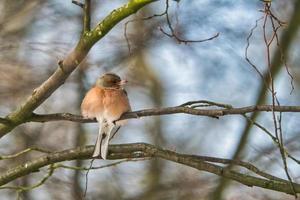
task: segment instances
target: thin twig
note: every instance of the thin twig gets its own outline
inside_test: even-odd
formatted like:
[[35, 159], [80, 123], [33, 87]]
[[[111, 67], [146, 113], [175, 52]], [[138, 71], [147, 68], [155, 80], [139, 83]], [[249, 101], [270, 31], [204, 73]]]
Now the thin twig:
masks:
[[86, 33], [84, 32], [88, 32], [90, 31], [91, 15], [91, 0], [85, 0], [85, 3], [83, 8], [84, 12], [83, 23], [83, 32]]
[[126, 40], [127, 45], [129, 53], [130, 55], [131, 53], [131, 47], [129, 38], [127, 32], [128, 27], [129, 23], [131, 23], [137, 21], [144, 21], [149, 20], [153, 18], [164, 16], [166, 13], [166, 9], [164, 12], [160, 14], [156, 14], [146, 17], [133, 19], [126, 22], [124, 26], [124, 36]]
[[42, 185], [51, 177], [54, 172], [55, 168], [54, 169], [53, 164], [51, 164], [48, 169], [48, 173], [39, 181], [35, 184], [30, 186], [4, 186], [0, 187], [0, 191], [2, 189], [6, 189], [17, 190], [18, 193], [23, 193], [21, 192], [32, 190]]
[[51, 153], [51, 151], [47, 150], [37, 147], [32, 147], [28, 148], [17, 153], [10, 155], [4, 155], [0, 156], [0, 160], [9, 159], [15, 158], [31, 151], [35, 151], [45, 153]]
[[[277, 32], [277, 30], [286, 24], [287, 23], [280, 21], [271, 11], [270, 14], [273, 17], [270, 17], [273, 30], [274, 34], [275, 38], [276, 36], [276, 40], [277, 48], [279, 49], [281, 57], [281, 61], [285, 68], [287, 73], [290, 78], [290, 81], [291, 89], [290, 93], [291, 95], [294, 90], [294, 83], [293, 85], [294, 78], [290, 72], [289, 69], [287, 62], [287, 60], [285, 58], [282, 48], [280, 44], [279, 39]], [[275, 26], [275, 22], [277, 22], [278, 26], [276, 28]]]
[[[250, 122], [257, 127], [267, 134], [272, 140], [277, 147], [280, 147], [280, 141], [278, 141], [278, 139], [272, 135], [272, 133], [264, 127], [258, 123], [254, 121], [249, 117], [246, 115], [241, 115], [244, 117]], [[287, 156], [288, 157], [294, 161], [298, 164], [300, 165], [300, 160], [299, 160], [290, 154], [287, 150], [287, 149], [284, 148], [284, 151]]]
[[[281, 111], [277, 119], [274, 109], [275, 105], [280, 106], [280, 104], [277, 98], [274, 84], [274, 80], [272, 76], [271, 68], [270, 47], [275, 37], [278, 45], [280, 46], [279, 43], [277, 33], [278, 28], [282, 25], [279, 23], [278, 27], [275, 27], [275, 26], [273, 19], [273, 15], [269, 14], [272, 13], [271, 9], [271, 2], [265, 2], [264, 9], [265, 17], [264, 15], [263, 32], [264, 40], [266, 48], [267, 54], [267, 63], [269, 76], [271, 84], [272, 104], [272, 114], [274, 126], [275, 136], [278, 141], [278, 147], [280, 151], [281, 156], [284, 167], [284, 170], [288, 179], [290, 183], [291, 189], [293, 190], [295, 198], [297, 198], [297, 194], [291, 177], [289, 173], [286, 159], [283, 141], [282, 131], [281, 124], [281, 116], [282, 115]], [[270, 20], [273, 30], [273, 35], [269, 41], [268, 40], [266, 30], [268, 19]], [[278, 18], [275, 18], [276, 21], [279, 21]]]
[[[163, 28], [159, 26], [159, 30], [165, 35], [171, 38], [175, 38], [178, 43], [185, 43], [183, 44], [192, 43], [199, 43], [215, 39], [216, 38], [219, 36], [219, 33], [217, 33], [211, 37], [203, 39], [197, 40], [189, 40], [180, 38], [176, 33], [171, 23], [170, 17], [169, 14], [169, 0], [166, 0], [166, 6], [164, 12], [163, 12], [160, 14], [155, 14], [148, 17], [140, 18], [135, 19], [127, 21], [125, 24], [124, 31], [124, 36], [126, 40], [129, 52], [131, 55], [131, 47], [129, 39], [127, 33], [127, 27], [129, 23], [139, 20], [146, 21], [144, 20], [149, 20], [153, 18], [158, 17], [166, 16], [166, 21], [169, 29], [171, 33], [167, 33]], [[176, 18], [177, 22], [178, 24], [178, 18]]]
[[72, 0], [72, 3], [82, 8], [84, 8], [84, 4], [76, 0]]
[[250, 39], [251, 39], [253, 34], [255, 30], [258, 26], [258, 22], [262, 20], [265, 17], [261, 16], [263, 17], [258, 18], [255, 23], [255, 24], [251, 29], [249, 35], [247, 37], [247, 44], [245, 50], [245, 59], [248, 63], [257, 73], [260, 77], [261, 79], [264, 83], [267, 89], [270, 90], [270, 89], [267, 82], [266, 81], [263, 74], [259, 71], [258, 67], [251, 61], [249, 57], [248, 52], [250, 45]]
[[193, 40], [189, 40], [180, 38], [176, 33], [172, 25], [169, 14], [169, 0], [166, 0], [166, 6], [165, 15], [166, 17], [167, 25], [171, 33], [167, 33], [162, 27], [159, 27], [160, 31], [165, 35], [171, 38], [173, 38], [179, 43], [185, 43], [183, 44], [192, 43], [199, 43], [215, 39], [216, 38], [219, 36], [219, 33], [217, 33], [213, 36], [205, 39]]
[[88, 187], [88, 176], [89, 172], [92, 167], [93, 163], [95, 159], [92, 159], [90, 163], [89, 169], [88, 167], [86, 174], [85, 175], [85, 191], [84, 189], [83, 200], [85, 198], [87, 193]]

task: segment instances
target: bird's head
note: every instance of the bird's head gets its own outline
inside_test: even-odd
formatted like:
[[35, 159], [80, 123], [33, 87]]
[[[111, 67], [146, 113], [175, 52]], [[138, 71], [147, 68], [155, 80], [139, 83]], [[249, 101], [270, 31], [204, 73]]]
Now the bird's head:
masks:
[[121, 78], [117, 75], [113, 73], [107, 73], [98, 78], [96, 82], [96, 86], [100, 87], [105, 88], [117, 89], [122, 87], [123, 85], [127, 83], [127, 80], [121, 80]]

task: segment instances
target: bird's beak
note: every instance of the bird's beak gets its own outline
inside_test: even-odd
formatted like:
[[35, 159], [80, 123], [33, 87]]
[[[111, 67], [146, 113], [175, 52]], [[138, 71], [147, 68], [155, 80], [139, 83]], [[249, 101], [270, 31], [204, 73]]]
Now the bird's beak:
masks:
[[119, 83], [120, 86], [122, 86], [128, 83], [128, 81], [124, 79], [123, 81], [122, 79]]

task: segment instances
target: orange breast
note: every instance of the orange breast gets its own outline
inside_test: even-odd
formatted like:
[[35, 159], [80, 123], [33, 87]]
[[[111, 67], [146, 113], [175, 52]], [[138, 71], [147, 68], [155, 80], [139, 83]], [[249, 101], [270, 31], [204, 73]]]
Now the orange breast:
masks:
[[[94, 87], [88, 91], [82, 102], [81, 107], [81, 111], [83, 116], [87, 118], [95, 118], [100, 116], [103, 117], [109, 121], [112, 122], [120, 118], [121, 115], [126, 112], [131, 111], [131, 109], [128, 98], [124, 91], [120, 89], [103, 89], [98, 87]], [[119, 123], [122, 124], [122, 122]], [[124, 120], [123, 123], [125, 122]]]
[[103, 101], [104, 97], [104, 90], [98, 87], [92, 87], [87, 93], [82, 102], [81, 107], [81, 111], [83, 116], [89, 118], [94, 118], [100, 115], [103, 115], [104, 109]]
[[109, 89], [105, 90], [105, 91], [103, 103], [104, 107], [104, 117], [109, 121], [113, 121], [119, 119], [122, 114], [126, 112], [131, 111], [131, 109], [128, 98], [124, 91], [120, 89], [121, 90], [117, 90], [115, 89], [113, 90]]

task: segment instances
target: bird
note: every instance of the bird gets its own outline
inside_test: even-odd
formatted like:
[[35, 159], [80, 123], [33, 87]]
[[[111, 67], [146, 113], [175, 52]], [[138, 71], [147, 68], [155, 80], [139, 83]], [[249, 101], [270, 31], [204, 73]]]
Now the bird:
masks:
[[92, 158], [101, 158], [106, 160], [108, 152], [108, 146], [109, 142], [122, 125], [126, 124], [126, 120], [121, 120], [117, 121], [121, 116], [124, 113], [131, 111], [131, 108], [127, 94], [123, 86], [129, 81], [123, 80], [117, 74], [113, 73], [106, 73], [101, 76], [97, 78], [95, 85], [88, 91], [82, 101], [81, 106], [81, 112], [83, 117], [86, 118], [97, 119], [99, 126], [99, 131], [96, 142]]

